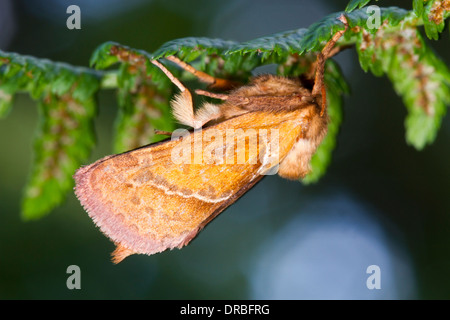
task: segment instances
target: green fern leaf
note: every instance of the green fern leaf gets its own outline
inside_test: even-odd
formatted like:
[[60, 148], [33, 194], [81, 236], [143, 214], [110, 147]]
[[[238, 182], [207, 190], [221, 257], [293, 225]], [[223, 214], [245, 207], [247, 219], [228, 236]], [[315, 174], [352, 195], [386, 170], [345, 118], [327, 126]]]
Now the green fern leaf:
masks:
[[424, 1], [422, 0], [413, 0], [413, 10], [417, 17], [421, 17], [423, 13], [424, 9]]
[[351, 0], [348, 4], [345, 10], [347, 12], [351, 12], [357, 8], [361, 9], [363, 7], [367, 5], [370, 1], [371, 0]]
[[[120, 69], [118, 78], [119, 86], [118, 90], [119, 112], [116, 121], [116, 132], [114, 140], [114, 151], [118, 153], [133, 149], [160, 140], [164, 137], [155, 134], [155, 129], [166, 131], [170, 131], [174, 130], [174, 124], [170, 111], [169, 102], [171, 93], [170, 84], [167, 80], [155, 82], [152, 77], [141, 72], [137, 72], [133, 74], [129, 73], [130, 64], [123, 64]], [[150, 74], [156, 74], [160, 71], [156, 67], [151, 66]]]
[[386, 74], [393, 84], [395, 90], [402, 98], [408, 110], [408, 114], [405, 122], [407, 142], [419, 150], [433, 142], [436, 136], [450, 100], [450, 72], [446, 66], [425, 43], [417, 29], [412, 27], [391, 30], [385, 28], [379, 33], [372, 35], [362, 33], [358, 46], [358, 52], [361, 64], [364, 69], [372, 71], [375, 75], [380, 76]]
[[118, 62], [118, 58], [116, 55], [112, 55], [111, 52], [112, 48], [118, 45], [117, 43], [113, 42], [105, 42], [96, 48], [93, 53], [91, 57], [89, 65], [96, 68], [97, 69], [105, 69], [109, 67]]
[[219, 54], [227, 50], [237, 44], [236, 42], [219, 39], [214, 39], [198, 37], [188, 37], [167, 42], [163, 45], [151, 55], [151, 59], [157, 59], [176, 54], [181, 59], [185, 61], [191, 61], [197, 58], [204, 52], [208, 54]]
[[[301, 51], [300, 42], [307, 30], [304, 28], [297, 29], [278, 33], [270, 36], [258, 38], [250, 41], [244, 42], [234, 46], [225, 53], [228, 54], [257, 54], [266, 53], [270, 55], [277, 54], [281, 59], [284, 58], [289, 54]], [[266, 61], [268, 58], [266, 55]]]
[[28, 92], [34, 100], [38, 100], [39, 120], [39, 126], [34, 143], [34, 157], [31, 176], [25, 188], [22, 205], [22, 217], [27, 220], [42, 217], [63, 201], [67, 192], [71, 190], [73, 183], [72, 176], [74, 172], [87, 159], [94, 144], [95, 138], [92, 121], [96, 113], [95, 93], [98, 91], [102, 74], [90, 69], [79, 67], [74, 67], [67, 64], [11, 53], [0, 52], [0, 114], [4, 115], [10, 106], [13, 95], [20, 91]]
[[[141, 50], [134, 49], [115, 43], [109, 42], [99, 47], [91, 60], [98, 68], [109, 67], [111, 63], [119, 62], [120, 66], [116, 80], [118, 92], [119, 111], [115, 126], [114, 152], [118, 153], [133, 149], [160, 140], [162, 137], [154, 133], [155, 129], [166, 131], [172, 131], [174, 126], [169, 107], [169, 101], [171, 93], [171, 84], [169, 79], [156, 67], [151, 62], [151, 55]], [[110, 59], [106, 56], [115, 56]]]
[[26, 220], [39, 219], [64, 201], [66, 195], [73, 187], [72, 175], [87, 159], [95, 142], [95, 135], [92, 122], [96, 112], [96, 105], [93, 98], [81, 101], [74, 100], [69, 94], [58, 96], [53, 93], [48, 93], [38, 104], [40, 119], [39, 128], [34, 143], [34, 157], [31, 175], [25, 189], [22, 205], [22, 217]]
[[13, 98], [14, 97], [10, 94], [0, 89], [0, 119], [6, 117], [11, 109]]
[[417, 6], [416, 15], [419, 11], [423, 13], [421, 14], [424, 25], [425, 32], [428, 38], [434, 40], [439, 40], [439, 35], [443, 30], [445, 26], [445, 20], [450, 14], [450, 0], [431, 0], [424, 3], [422, 3], [423, 8], [419, 5], [415, 5]]

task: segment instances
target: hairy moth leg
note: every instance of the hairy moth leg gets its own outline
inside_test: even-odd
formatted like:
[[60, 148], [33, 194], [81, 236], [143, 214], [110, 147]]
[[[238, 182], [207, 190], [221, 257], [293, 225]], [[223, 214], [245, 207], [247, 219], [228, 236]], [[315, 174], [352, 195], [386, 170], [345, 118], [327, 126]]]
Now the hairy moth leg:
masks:
[[205, 96], [221, 100], [226, 100], [228, 99], [228, 95], [227, 94], [223, 94], [215, 93], [199, 89], [198, 89], [194, 91], [196, 94]]
[[171, 81], [173, 83], [180, 89], [181, 93], [175, 96], [175, 97], [171, 102], [172, 111], [175, 118], [179, 122], [195, 129], [201, 128], [206, 123], [214, 119], [219, 118], [222, 114], [219, 107], [210, 103], [203, 104], [201, 108], [194, 113], [194, 107], [191, 93], [166, 67], [156, 60], [152, 60], [152, 63], [162, 70]]
[[321, 95], [321, 111], [320, 115], [322, 116], [325, 114], [326, 106], [326, 91], [324, 83], [324, 72], [325, 64], [326, 60], [335, 54], [335, 50], [333, 50], [336, 43], [342, 36], [348, 28], [348, 23], [346, 18], [343, 14], [338, 18], [345, 26], [344, 30], [340, 30], [334, 34], [331, 40], [329, 40], [322, 50], [322, 51], [318, 53], [317, 57], [315, 77], [314, 86], [312, 90], [312, 95], [317, 96]]
[[191, 93], [166, 67], [156, 60], [152, 60], [151, 62], [167, 75], [166, 76], [171, 80], [171, 82], [178, 87], [181, 93], [175, 96], [174, 100], [171, 101], [172, 111], [174, 116], [180, 123], [188, 125], [195, 128], [193, 102]]
[[166, 59], [176, 64], [181, 68], [189, 72], [195, 76], [200, 81], [207, 84], [209, 88], [214, 89], [225, 90], [229, 90], [241, 84], [231, 80], [219, 78], [214, 77], [206, 73], [196, 69], [190, 65], [175, 56], [167, 56]]

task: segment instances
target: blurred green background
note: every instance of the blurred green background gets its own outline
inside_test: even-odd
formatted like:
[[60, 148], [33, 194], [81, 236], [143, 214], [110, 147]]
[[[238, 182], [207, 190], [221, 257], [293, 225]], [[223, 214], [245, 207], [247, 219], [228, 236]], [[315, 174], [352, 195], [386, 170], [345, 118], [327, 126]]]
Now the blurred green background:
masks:
[[[0, 299], [450, 299], [450, 116], [446, 115], [435, 143], [420, 152], [406, 145], [403, 125], [406, 109], [386, 78], [377, 78], [360, 70], [355, 50], [348, 50], [337, 57], [353, 92], [345, 98], [345, 116], [331, 166], [323, 180], [309, 187], [270, 175], [211, 223], [188, 247], [151, 256], [131, 256], [116, 266], [109, 261], [114, 246], [94, 225], [72, 193], [65, 204], [40, 221], [24, 222], [20, 219], [21, 191], [27, 180], [31, 163], [32, 138], [37, 125], [37, 107], [26, 95], [19, 95], [9, 116], [0, 123]], [[52, 0], [40, 1], [18, 0], [0, 0], [0, 49], [87, 67], [91, 53], [101, 43], [110, 40], [151, 52], [167, 41], [180, 37], [199, 36], [243, 41], [295, 28], [306, 27], [330, 13], [343, 10], [348, 1], [192, 0], [186, 1]], [[111, 153], [114, 120], [117, 110], [114, 91], [102, 91], [98, 98], [100, 111], [96, 122], [98, 142], [89, 162]], [[71, 3], [81, 7], [81, 30], [68, 30], [66, 9]], [[66, 286], [68, 265], [78, 265], [81, 270], [81, 290], [69, 290]], [[440, 41], [429, 43], [450, 66], [449, 31], [445, 30]], [[381, 290], [368, 290], [366, 268], [377, 264], [381, 270]], [[398, 5], [410, 10], [412, 1], [378, 1], [378, 5]]]

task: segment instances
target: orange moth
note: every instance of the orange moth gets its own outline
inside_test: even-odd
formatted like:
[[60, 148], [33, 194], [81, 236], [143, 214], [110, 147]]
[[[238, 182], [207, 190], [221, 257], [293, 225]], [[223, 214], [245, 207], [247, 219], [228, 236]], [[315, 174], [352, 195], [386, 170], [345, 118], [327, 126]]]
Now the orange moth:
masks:
[[[227, 94], [218, 94], [200, 90], [195, 91], [199, 94], [223, 100], [221, 104], [205, 103], [195, 111], [190, 91], [157, 60], [151, 62], [160, 68], [180, 90], [171, 103], [174, 116], [180, 123], [192, 127], [193, 131], [185, 131], [166, 140], [120, 154], [108, 156], [78, 170], [75, 174], [75, 192], [80, 202], [94, 222], [117, 246], [113, 254], [113, 262], [118, 263], [131, 254], [154, 254], [165, 250], [184, 247], [214, 218], [251, 188], [266, 175], [276, 171], [282, 178], [297, 179], [304, 177], [310, 170], [309, 161], [326, 134], [328, 121], [323, 73], [326, 59], [333, 55], [333, 47], [347, 29], [347, 20], [343, 15], [339, 18], [345, 25], [345, 29], [337, 32], [318, 55], [315, 67], [314, 85], [312, 90], [305, 87], [300, 80], [271, 75], [256, 76], [247, 84], [233, 89]], [[226, 88], [236, 84], [224, 79], [217, 79], [197, 70], [175, 57], [166, 57], [203, 81], [217, 88]]]

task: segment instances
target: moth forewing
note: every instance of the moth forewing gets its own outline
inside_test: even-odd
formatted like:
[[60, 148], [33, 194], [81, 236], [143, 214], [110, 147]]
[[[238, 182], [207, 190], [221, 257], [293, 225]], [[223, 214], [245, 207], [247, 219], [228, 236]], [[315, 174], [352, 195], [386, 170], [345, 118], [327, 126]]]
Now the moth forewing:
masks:
[[[114, 242], [120, 245], [120, 250], [116, 251], [116, 262], [127, 253], [136, 253], [151, 254], [186, 245], [204, 226], [263, 177], [261, 169], [264, 163], [259, 159], [266, 159], [267, 145], [257, 144], [255, 153], [248, 139], [248, 129], [256, 132], [278, 130], [277, 137], [285, 137], [278, 142], [280, 159], [284, 158], [301, 134], [302, 128], [298, 125], [306, 113], [300, 109], [293, 112], [276, 113], [256, 112], [244, 114], [174, 140], [169, 140], [114, 156], [107, 157], [78, 170], [75, 175], [76, 186], [75, 192], [81, 203], [98, 227]], [[215, 137], [221, 136], [224, 143], [221, 150], [232, 150], [236, 153], [243, 151], [237, 146], [242, 139], [247, 140], [244, 151], [245, 157], [238, 159], [241, 163], [228, 163], [224, 160], [211, 163], [211, 158], [207, 156], [203, 157], [203, 153], [218, 149], [217, 142], [211, 140], [212, 132]], [[210, 163], [174, 163], [172, 151], [187, 141], [194, 155], [188, 159], [194, 160], [195, 154], [199, 149], [198, 140], [202, 140], [201, 151], [201, 159]], [[234, 130], [232, 139], [227, 139], [227, 134]]]
[[280, 147], [279, 143], [280, 139], [279, 134], [279, 130], [271, 130], [263, 129], [259, 129], [258, 140], [260, 147], [259, 155], [259, 159], [261, 163], [261, 167], [258, 169], [258, 173], [262, 175], [273, 175], [278, 173], [279, 166], [280, 160]]

